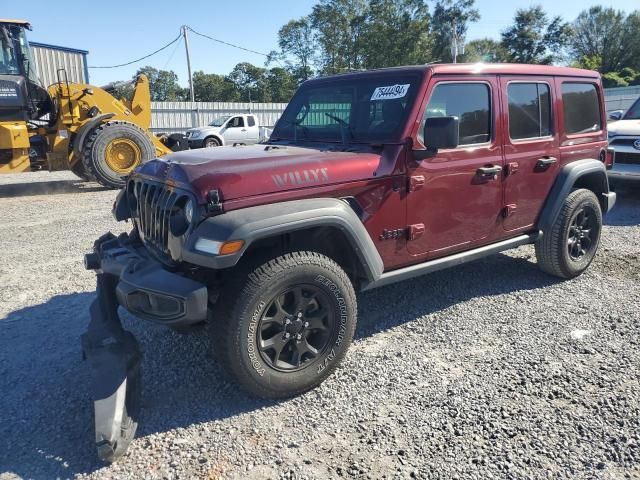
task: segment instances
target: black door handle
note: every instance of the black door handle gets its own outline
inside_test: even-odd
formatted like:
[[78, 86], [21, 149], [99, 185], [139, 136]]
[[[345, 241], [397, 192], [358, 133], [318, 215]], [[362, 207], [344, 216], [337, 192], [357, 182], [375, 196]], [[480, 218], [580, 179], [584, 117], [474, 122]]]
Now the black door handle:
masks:
[[496, 179], [498, 174], [502, 172], [503, 168], [500, 166], [492, 166], [488, 167], [482, 167], [477, 170], [477, 175], [485, 179]]
[[557, 158], [550, 156], [549, 156], [538, 159], [536, 166], [536, 167], [540, 169], [548, 167], [558, 161]]

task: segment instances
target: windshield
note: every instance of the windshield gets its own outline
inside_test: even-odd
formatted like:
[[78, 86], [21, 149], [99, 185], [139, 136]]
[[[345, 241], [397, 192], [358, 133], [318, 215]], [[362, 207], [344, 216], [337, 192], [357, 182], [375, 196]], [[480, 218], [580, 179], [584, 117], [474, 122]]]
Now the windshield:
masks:
[[640, 118], [640, 98], [638, 98], [635, 102], [629, 109], [624, 116], [623, 119], [628, 120], [639, 120]]
[[31, 52], [26, 37], [24, 27], [17, 25], [6, 25], [0, 25], [0, 74], [9, 75], [22, 75], [28, 78], [35, 83], [39, 83], [36, 70], [31, 59]]
[[335, 77], [327, 81], [315, 82], [300, 87], [277, 123], [271, 136], [272, 140], [284, 139], [291, 140], [310, 140], [334, 142], [381, 142], [398, 141], [401, 132], [406, 123], [408, 113], [416, 97], [422, 75], [418, 72], [399, 74], [395, 72], [375, 75], [371, 74], [348, 78]]
[[219, 127], [223, 125], [230, 117], [231, 116], [224, 116], [226, 117], [221, 117], [214, 120], [208, 124], [208, 126]]

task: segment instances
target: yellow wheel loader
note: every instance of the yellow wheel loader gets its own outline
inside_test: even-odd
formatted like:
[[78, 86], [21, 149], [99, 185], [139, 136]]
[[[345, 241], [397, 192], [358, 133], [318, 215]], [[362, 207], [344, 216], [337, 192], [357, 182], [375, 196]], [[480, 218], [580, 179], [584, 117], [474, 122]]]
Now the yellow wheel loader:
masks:
[[90, 85], [69, 82], [63, 69], [58, 70], [58, 82], [45, 89], [40, 83], [32, 58], [25, 32], [31, 26], [25, 20], [0, 20], [0, 173], [12, 173], [46, 169], [52, 171], [69, 169], [86, 181], [96, 181], [110, 188], [121, 188], [128, 174], [141, 163], [172, 151], [150, 132], [151, 105], [148, 79], [143, 74], [137, 77], [131, 98], [119, 100], [109, 93], [110, 86], [101, 88]]

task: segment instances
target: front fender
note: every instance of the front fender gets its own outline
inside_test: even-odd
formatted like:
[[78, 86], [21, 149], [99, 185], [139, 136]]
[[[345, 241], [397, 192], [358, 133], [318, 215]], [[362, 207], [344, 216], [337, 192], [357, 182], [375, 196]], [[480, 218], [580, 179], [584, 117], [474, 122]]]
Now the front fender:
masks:
[[[369, 281], [375, 281], [383, 272], [383, 262], [370, 236], [359, 217], [346, 202], [333, 198], [317, 198], [292, 201], [252, 207], [236, 210], [206, 219], [194, 230], [186, 241], [182, 259], [187, 262], [215, 269], [229, 268], [235, 266], [252, 244], [258, 240], [309, 228], [326, 226], [340, 229], [348, 239]], [[198, 243], [201, 239], [222, 243], [232, 240], [241, 240], [245, 242], [242, 249], [234, 255], [215, 255], [198, 249]]]

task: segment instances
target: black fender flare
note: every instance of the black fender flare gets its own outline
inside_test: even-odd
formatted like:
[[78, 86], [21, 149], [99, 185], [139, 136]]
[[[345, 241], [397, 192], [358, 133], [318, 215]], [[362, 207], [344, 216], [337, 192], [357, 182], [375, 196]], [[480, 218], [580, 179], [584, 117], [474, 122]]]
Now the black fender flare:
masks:
[[82, 153], [84, 141], [86, 137], [91, 130], [103, 122], [115, 116], [115, 113], [105, 113], [97, 116], [88, 121], [81, 126], [76, 133], [73, 143], [73, 152], [77, 162], [79, 160], [82, 158]]
[[583, 184], [594, 192], [599, 200], [604, 214], [615, 205], [616, 194], [609, 190], [607, 174], [605, 165], [601, 161], [594, 159], [583, 159], [575, 161], [563, 166], [556, 179], [547, 197], [538, 222], [538, 228], [544, 234], [551, 230], [559, 215], [565, 199], [576, 185]]
[[[360, 262], [369, 283], [380, 277], [383, 271], [383, 261], [362, 221], [347, 202], [334, 198], [314, 198], [263, 205], [231, 211], [205, 220], [194, 229], [187, 239], [182, 254], [182, 260], [194, 264], [216, 269], [228, 268], [236, 265], [240, 259], [255, 241], [313, 227], [336, 227], [344, 233]], [[217, 255], [205, 252], [198, 248], [198, 242], [204, 240], [221, 243], [232, 240], [244, 240], [244, 245], [240, 251], [231, 255]]]

